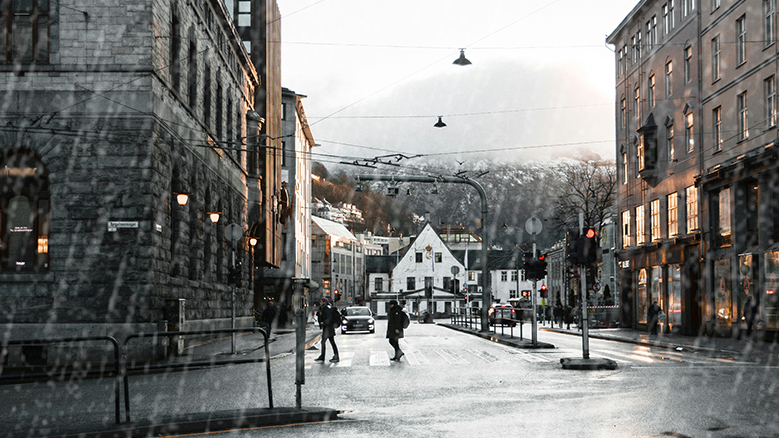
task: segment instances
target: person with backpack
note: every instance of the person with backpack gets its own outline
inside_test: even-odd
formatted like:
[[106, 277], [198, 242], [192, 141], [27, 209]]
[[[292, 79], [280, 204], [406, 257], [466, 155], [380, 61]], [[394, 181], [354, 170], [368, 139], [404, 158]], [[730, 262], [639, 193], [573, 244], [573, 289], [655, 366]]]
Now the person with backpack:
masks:
[[334, 363], [339, 362], [339, 355], [337, 346], [335, 342], [335, 336], [336, 328], [341, 325], [341, 320], [340, 315], [334, 306], [330, 305], [325, 298], [321, 298], [319, 311], [317, 313], [319, 325], [322, 329], [321, 349], [321, 353], [319, 357], [314, 360], [317, 362], [324, 362], [326, 353], [326, 342], [329, 341], [333, 349], [334, 354], [330, 362]]
[[399, 361], [404, 354], [399, 345], [399, 339], [404, 337], [404, 329], [407, 328], [410, 322], [406, 314], [398, 304], [397, 300], [390, 300], [389, 302], [387, 335], [386, 336], [389, 340], [390, 345], [394, 348], [395, 356], [390, 360]]

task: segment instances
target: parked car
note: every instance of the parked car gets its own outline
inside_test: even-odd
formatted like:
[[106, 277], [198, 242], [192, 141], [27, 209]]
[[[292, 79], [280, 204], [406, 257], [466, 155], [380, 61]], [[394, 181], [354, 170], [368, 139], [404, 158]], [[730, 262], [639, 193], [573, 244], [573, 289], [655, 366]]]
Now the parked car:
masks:
[[489, 325], [501, 324], [513, 327], [517, 324], [516, 317], [516, 313], [514, 307], [510, 304], [502, 304], [496, 303], [491, 306], [488, 312], [489, 316]]
[[341, 331], [342, 333], [353, 332], [366, 332], [375, 333], [375, 323], [372, 312], [368, 307], [360, 306], [355, 306], [353, 307], [346, 307], [342, 312], [342, 320]]

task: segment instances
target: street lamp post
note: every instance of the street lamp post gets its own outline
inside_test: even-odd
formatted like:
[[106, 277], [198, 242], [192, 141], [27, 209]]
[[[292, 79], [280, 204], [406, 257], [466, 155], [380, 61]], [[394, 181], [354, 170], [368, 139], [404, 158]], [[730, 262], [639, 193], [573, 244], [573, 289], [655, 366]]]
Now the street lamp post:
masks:
[[488, 206], [485, 192], [482, 186], [478, 182], [464, 177], [426, 176], [382, 175], [369, 175], [365, 174], [354, 177], [358, 182], [367, 181], [415, 182], [426, 183], [443, 183], [466, 184], [470, 185], [476, 189], [480, 196], [481, 202], [481, 222], [479, 228], [482, 239], [482, 298], [481, 321], [481, 331], [487, 332], [489, 329], [488, 310], [492, 300], [491, 292], [489, 289], [489, 275], [487, 242], [489, 242], [486, 225], [487, 220]]

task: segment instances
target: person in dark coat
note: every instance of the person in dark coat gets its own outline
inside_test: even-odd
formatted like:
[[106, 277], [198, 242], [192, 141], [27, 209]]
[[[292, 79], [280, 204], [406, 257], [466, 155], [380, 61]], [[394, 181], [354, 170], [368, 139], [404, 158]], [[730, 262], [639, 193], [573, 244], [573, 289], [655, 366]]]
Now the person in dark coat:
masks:
[[553, 315], [554, 319], [552, 323], [552, 327], [553, 327], [555, 322], [559, 323], [558, 324], [558, 328], [562, 328], [564, 311], [562, 305], [558, 302], [554, 308], [553, 311]]
[[321, 298], [319, 310], [317, 313], [319, 325], [322, 329], [321, 349], [321, 353], [319, 357], [314, 360], [317, 362], [324, 362], [326, 353], [326, 342], [329, 341], [333, 349], [334, 354], [330, 362], [339, 362], [339, 355], [337, 346], [335, 342], [335, 330], [333, 316], [329, 308], [332, 307], [325, 298]]
[[389, 303], [387, 332], [386, 336], [389, 340], [390, 345], [394, 348], [395, 356], [390, 360], [399, 361], [404, 354], [399, 345], [399, 339], [404, 337], [402, 308], [398, 304], [397, 300], [390, 300]]
[[647, 313], [647, 317], [649, 326], [649, 330], [650, 334], [658, 334], [658, 315], [661, 310], [660, 306], [658, 305], [656, 299], [648, 309]]
[[289, 312], [289, 308], [286, 303], [282, 303], [279, 309], [277, 328], [285, 328], [288, 320]]
[[274, 321], [276, 315], [276, 311], [271, 301], [268, 301], [264, 310], [261, 317], [262, 320], [265, 324], [265, 329], [269, 337], [271, 333], [272, 322]]
[[751, 336], [754, 325], [754, 323], [759, 312], [757, 302], [753, 296], [749, 295], [746, 301], [744, 309], [744, 316], [746, 324], [746, 332], [747, 338]]

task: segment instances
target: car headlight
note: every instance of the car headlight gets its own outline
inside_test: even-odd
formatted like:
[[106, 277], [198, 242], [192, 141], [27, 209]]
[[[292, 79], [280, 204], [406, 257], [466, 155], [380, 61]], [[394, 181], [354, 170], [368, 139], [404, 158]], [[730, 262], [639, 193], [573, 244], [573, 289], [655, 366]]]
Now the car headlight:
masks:
[[373, 320], [372, 318], [368, 320], [368, 324], [374, 324], [374, 318]]

